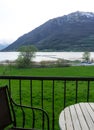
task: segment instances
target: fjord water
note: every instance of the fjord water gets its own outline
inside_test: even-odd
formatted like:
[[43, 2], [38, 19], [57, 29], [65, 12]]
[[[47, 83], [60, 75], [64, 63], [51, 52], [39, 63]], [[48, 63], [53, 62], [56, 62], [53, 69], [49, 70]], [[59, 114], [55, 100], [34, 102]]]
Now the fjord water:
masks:
[[[81, 60], [83, 55], [83, 52], [36, 52], [35, 57], [34, 56], [33, 61], [40, 62], [41, 61], [56, 60], [60, 59], [75, 60]], [[7, 60], [12, 61], [16, 60], [19, 54], [19, 52], [0, 52], [0, 62], [5, 61]], [[94, 58], [94, 52], [90, 52], [90, 55], [93, 60]]]

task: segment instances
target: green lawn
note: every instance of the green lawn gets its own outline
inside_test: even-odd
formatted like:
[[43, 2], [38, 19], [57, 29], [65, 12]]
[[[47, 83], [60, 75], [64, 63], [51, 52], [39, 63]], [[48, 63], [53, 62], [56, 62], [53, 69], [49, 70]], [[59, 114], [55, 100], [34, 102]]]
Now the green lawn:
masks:
[[[17, 75], [32, 76], [82, 76], [94, 76], [94, 66], [78, 66], [72, 67], [54, 68], [40, 68], [18, 69], [14, 67], [0, 66], [0, 75], [10, 75], [8, 76], [14, 75], [19, 76]], [[62, 81], [55, 81], [54, 83], [55, 85], [54, 90], [55, 98], [54, 100], [55, 104], [54, 108], [56, 112], [55, 115], [54, 119], [55, 121], [55, 129], [53, 130], [59, 130], [58, 121], [59, 115], [62, 109], [63, 109], [64, 91], [64, 82]], [[52, 121], [51, 117], [52, 115], [52, 81], [44, 81], [44, 88], [43, 92], [44, 100], [44, 109], [48, 112], [50, 119], [50, 124]], [[41, 81], [33, 81], [33, 106], [40, 107], [41, 105]], [[75, 82], [74, 82], [71, 81], [67, 83], [66, 96], [67, 96], [66, 101], [66, 105], [70, 105], [75, 103]], [[28, 81], [23, 81], [22, 84], [22, 98], [23, 96], [22, 100], [23, 104], [28, 105], [30, 104], [30, 90]], [[85, 101], [86, 101], [87, 94], [86, 96], [87, 89], [87, 83], [85, 82], [80, 81], [79, 83], [78, 92], [78, 102]], [[17, 103], [19, 103], [19, 99], [18, 90], [19, 81], [12, 81], [11, 84], [12, 87], [13, 85], [12, 91], [12, 95], [14, 99]], [[92, 81], [90, 84], [90, 101], [94, 101], [94, 92], [93, 85], [94, 87], [94, 82]], [[28, 124], [30, 121], [29, 114], [27, 118]], [[18, 113], [17, 118], [20, 119], [19, 110]], [[2, 82], [1, 80], [0, 84]], [[4, 84], [4, 81], [3, 82]]]
[[73, 66], [69, 67], [57, 68], [36, 68], [18, 69], [14, 67], [0, 66], [0, 75], [18, 75], [33, 76], [94, 76], [94, 66]]

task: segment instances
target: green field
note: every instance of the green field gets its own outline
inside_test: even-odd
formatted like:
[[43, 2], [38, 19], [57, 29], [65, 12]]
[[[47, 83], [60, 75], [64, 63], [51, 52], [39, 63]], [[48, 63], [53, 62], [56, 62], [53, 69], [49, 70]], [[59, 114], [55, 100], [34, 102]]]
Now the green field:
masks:
[[[0, 75], [19, 76], [78, 76], [84, 77], [83, 76], [89, 77], [93, 77], [94, 75], [94, 66], [78, 66], [72, 67], [54, 68], [36, 68], [22, 69], [18, 69], [14, 67], [8, 66], [0, 66]], [[64, 90], [63, 81], [56, 81], [54, 82], [55, 86], [54, 88], [55, 100], [54, 98], [55, 104], [54, 108], [56, 112], [54, 120], [55, 120], [55, 129], [53, 130], [59, 130], [58, 120], [59, 116], [60, 113], [63, 108], [64, 92]], [[43, 89], [44, 95], [43, 93], [44, 99], [44, 108], [47, 112], [49, 114], [50, 120], [50, 124], [52, 121], [51, 117], [52, 115], [52, 81], [48, 81], [44, 82], [44, 91]], [[38, 107], [42, 106], [41, 105], [41, 82], [39, 81], [33, 81], [33, 106]], [[75, 84], [74, 80], [72, 83], [71, 81], [67, 83], [66, 96], [67, 96], [66, 101], [66, 105], [70, 105], [75, 103]], [[24, 97], [22, 101], [24, 105], [29, 105], [30, 103], [29, 98], [30, 100], [30, 91], [29, 84], [27, 81], [23, 81], [22, 84], [22, 97]], [[79, 83], [78, 94], [78, 102], [85, 101], [86, 101], [87, 95], [86, 96], [87, 90], [87, 83], [85, 82], [80, 81]], [[19, 82], [12, 81], [11, 83], [12, 89], [12, 95], [14, 100], [18, 103], [19, 103], [19, 98], [18, 91], [19, 91], [17, 86], [19, 85]], [[93, 88], [94, 84], [93, 80], [90, 84], [90, 101], [94, 101], [94, 90]], [[29, 115], [31, 113], [29, 113], [27, 119], [29, 125], [30, 120]], [[19, 111], [17, 117], [19, 121], [20, 118]], [[0, 84], [3, 84], [4, 82], [5, 81], [1, 81]], [[29, 126], [28, 124], [27, 127]], [[38, 123], [37, 125], [39, 125]]]
[[55, 68], [31, 68], [27, 69], [29, 68], [23, 69], [18, 69], [14, 67], [8, 66], [9, 67], [5, 66], [0, 66], [0, 75], [17, 75], [32, 76], [94, 76], [94, 66], [73, 66], [69, 67]]

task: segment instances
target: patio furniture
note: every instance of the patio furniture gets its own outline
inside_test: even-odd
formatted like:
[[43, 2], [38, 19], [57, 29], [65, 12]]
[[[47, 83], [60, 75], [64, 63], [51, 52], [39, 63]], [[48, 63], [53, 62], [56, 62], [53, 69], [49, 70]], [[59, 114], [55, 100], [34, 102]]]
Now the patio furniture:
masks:
[[66, 107], [60, 114], [59, 121], [60, 130], [94, 130], [94, 103], [84, 103], [86, 102], [82, 103], [84, 102], [76, 104]]
[[[49, 119], [47, 114], [43, 109], [39, 108], [31, 107], [27, 106], [23, 106], [15, 103], [12, 98], [11, 99], [10, 93], [8, 89], [8, 86], [2, 86], [4, 87], [0, 87], [0, 130], [4, 130], [4, 128], [9, 127], [8, 129], [11, 130], [38, 130], [34, 128], [35, 118], [35, 111], [38, 111], [42, 113], [44, 119], [43, 120], [42, 124], [43, 124], [41, 129], [39, 128], [41, 130], [45, 129], [44, 128], [44, 124], [48, 125], [46, 126], [47, 130], [49, 130]], [[33, 115], [34, 116], [30, 116], [34, 118], [33, 120], [32, 127], [33, 128], [27, 129], [29, 128], [24, 128], [25, 126], [25, 113], [24, 109], [30, 109], [32, 111]], [[16, 117], [15, 113], [14, 106], [16, 106], [21, 109], [19, 110], [22, 111], [23, 115], [22, 119], [23, 119], [22, 127], [19, 127], [18, 129], [16, 122]], [[11, 127], [9, 126], [12, 125]]]

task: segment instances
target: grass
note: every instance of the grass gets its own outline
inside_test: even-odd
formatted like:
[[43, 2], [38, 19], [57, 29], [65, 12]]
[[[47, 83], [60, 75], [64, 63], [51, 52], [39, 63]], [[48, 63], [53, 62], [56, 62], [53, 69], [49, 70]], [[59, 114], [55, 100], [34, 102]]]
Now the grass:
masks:
[[94, 66], [75, 66], [67, 67], [59, 68], [61, 67], [57, 68], [59, 67], [55, 68], [31, 68], [27, 69], [29, 68], [23, 69], [18, 69], [14, 67], [10, 67], [12, 68], [5, 66], [0, 66], [0, 75], [15, 75], [19, 76], [17, 75], [32, 76], [94, 76], [94, 71], [93, 73], [94, 69]]
[[[0, 66], [0, 75], [11, 75], [9, 76], [15, 75], [20, 76], [18, 75], [31, 76], [82, 76], [90, 76], [88, 77], [94, 76], [94, 66], [75, 66], [59, 68], [36, 68], [22, 69], [18, 69], [14, 67], [2, 66]], [[59, 130], [58, 121], [59, 115], [62, 109], [63, 109], [64, 91], [63, 81], [55, 81], [55, 89], [54, 87], [55, 101], [54, 99], [55, 104], [54, 108], [56, 113], [55, 114], [54, 121], [55, 119], [55, 129], [53, 130]], [[44, 91], [43, 89], [44, 95], [44, 108], [48, 113], [50, 118], [50, 122], [52, 122], [51, 115], [52, 117], [52, 81], [44, 81]], [[41, 105], [41, 81], [33, 81], [33, 105], [37, 107], [40, 107]], [[75, 82], [71, 81], [69, 82], [67, 82], [66, 97], [67, 95], [66, 101], [66, 105], [70, 105], [75, 103]], [[22, 100], [23, 104], [28, 105], [30, 104], [30, 90], [28, 81], [22, 81]], [[79, 83], [78, 92], [78, 102], [85, 101], [86, 101], [87, 83], [85, 82], [80, 81]], [[13, 85], [12, 91], [12, 95], [14, 99], [18, 104], [19, 102], [19, 94], [18, 96], [19, 88], [17, 87], [19, 84], [19, 80], [18, 82], [12, 81], [11, 84], [12, 87]], [[90, 101], [94, 101], [94, 91], [93, 87], [94, 82], [92, 81], [90, 84]], [[30, 119], [28, 114], [27, 120], [29, 124]], [[17, 118], [20, 119], [19, 110], [18, 113]], [[2, 82], [3, 84], [4, 82], [4, 81]], [[1, 81], [0, 83], [1, 84]]]

